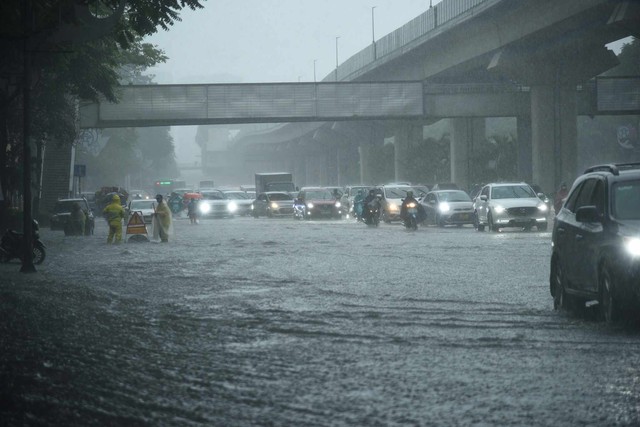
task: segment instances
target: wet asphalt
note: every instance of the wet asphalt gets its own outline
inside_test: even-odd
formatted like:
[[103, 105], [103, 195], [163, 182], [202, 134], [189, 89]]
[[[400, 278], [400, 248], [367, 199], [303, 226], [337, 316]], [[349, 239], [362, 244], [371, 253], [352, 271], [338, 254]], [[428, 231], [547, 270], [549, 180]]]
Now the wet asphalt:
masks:
[[551, 232], [478, 232], [469, 227], [423, 227], [412, 233], [395, 224], [383, 224], [373, 229], [349, 220], [306, 221], [242, 217], [222, 220], [203, 220], [198, 226], [178, 218], [170, 243], [106, 244], [106, 225], [98, 220], [95, 236], [66, 238], [61, 231], [41, 230], [48, 257], [35, 274], [19, 273], [19, 262], [0, 267], [0, 425], [283, 426], [420, 426], [441, 425], [595, 426], [640, 425], [640, 328], [634, 324], [608, 325], [596, 320], [593, 310], [578, 314], [554, 312], [548, 287]]

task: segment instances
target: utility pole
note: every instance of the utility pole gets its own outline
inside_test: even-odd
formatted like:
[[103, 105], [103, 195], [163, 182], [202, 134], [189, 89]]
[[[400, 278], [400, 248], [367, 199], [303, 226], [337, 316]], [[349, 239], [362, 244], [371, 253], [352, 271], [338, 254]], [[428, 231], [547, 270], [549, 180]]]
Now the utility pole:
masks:
[[341, 36], [336, 36], [335, 39], [335, 47], [336, 61], [335, 80], [337, 83], [338, 79], [338, 63], [339, 65], [338, 57], [338, 40], [340, 37]]
[[374, 9], [377, 7], [372, 5], [371, 10], [371, 18], [372, 34], [373, 54], [374, 60], [377, 59], [376, 45], [375, 40], [375, 28]]

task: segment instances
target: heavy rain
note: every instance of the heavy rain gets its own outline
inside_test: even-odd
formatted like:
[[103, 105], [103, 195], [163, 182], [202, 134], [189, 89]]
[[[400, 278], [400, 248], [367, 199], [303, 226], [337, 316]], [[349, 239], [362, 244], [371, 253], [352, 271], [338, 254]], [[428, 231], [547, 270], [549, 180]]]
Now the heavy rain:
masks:
[[0, 152], [0, 425], [289, 426], [426, 426], [431, 425], [640, 426], [640, 159], [639, 46], [635, 37], [640, 11], [622, 0], [568, 1], [543, 5], [533, 0], [352, 1], [296, 2], [159, 1], [157, 9], [140, 0], [60, 1], [10, 0], [0, 13], [2, 133]]

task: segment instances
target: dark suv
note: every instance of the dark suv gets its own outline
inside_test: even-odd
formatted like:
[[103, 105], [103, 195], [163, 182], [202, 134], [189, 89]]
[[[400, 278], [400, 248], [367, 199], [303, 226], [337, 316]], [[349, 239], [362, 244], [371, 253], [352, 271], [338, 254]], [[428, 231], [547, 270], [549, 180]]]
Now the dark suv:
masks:
[[637, 309], [640, 293], [640, 163], [600, 165], [589, 168], [574, 183], [564, 205], [556, 217], [552, 235], [552, 252], [550, 278], [550, 290], [556, 309], [568, 308], [577, 303], [597, 301], [603, 318], [608, 322], [616, 320], [620, 315]]

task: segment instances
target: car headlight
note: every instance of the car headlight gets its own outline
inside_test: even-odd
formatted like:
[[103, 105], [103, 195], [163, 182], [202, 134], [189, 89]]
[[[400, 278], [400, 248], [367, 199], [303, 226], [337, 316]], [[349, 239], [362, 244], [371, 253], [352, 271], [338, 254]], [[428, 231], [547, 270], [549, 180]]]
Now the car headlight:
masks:
[[199, 209], [201, 213], [205, 214], [210, 212], [211, 208], [211, 206], [207, 203], [200, 203], [199, 205]]
[[341, 204], [338, 200], [335, 204], [336, 209], [337, 208], [340, 208], [341, 206]]
[[635, 257], [639, 257], [640, 255], [640, 238], [636, 237], [625, 237], [624, 240], [624, 245], [627, 252], [631, 255]]
[[440, 203], [438, 208], [440, 212], [445, 213], [449, 211], [450, 211], [450, 205], [446, 202], [442, 202], [444, 203]]
[[273, 209], [277, 209], [279, 206], [276, 202], [272, 202], [270, 205], [271, 208]]
[[307, 207], [308, 209], [312, 209], [314, 207], [313, 203], [309, 202], [308, 204], [307, 202]]
[[506, 209], [503, 206], [497, 205], [494, 207], [494, 211], [499, 214], [504, 213]]
[[398, 205], [391, 203], [388, 206], [389, 210], [392, 211], [397, 211], [398, 209]]
[[236, 203], [232, 201], [228, 203], [227, 208], [229, 212], [234, 212], [236, 211], [238, 207]]
[[545, 212], [549, 209], [548, 208], [546, 204], [540, 204], [539, 206], [538, 204], [538, 209], [543, 212]]

